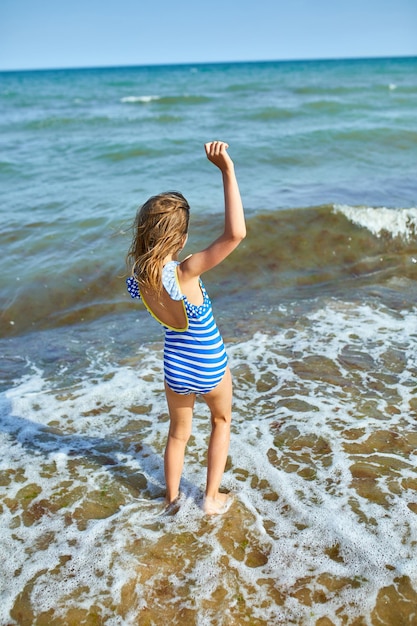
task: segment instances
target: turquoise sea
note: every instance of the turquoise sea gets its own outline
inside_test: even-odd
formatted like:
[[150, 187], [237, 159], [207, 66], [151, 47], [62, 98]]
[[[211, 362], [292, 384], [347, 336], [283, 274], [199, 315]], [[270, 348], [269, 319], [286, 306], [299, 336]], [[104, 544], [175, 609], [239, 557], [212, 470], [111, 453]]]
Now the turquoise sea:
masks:
[[[0, 625], [145, 625], [169, 623], [194, 626], [282, 625], [414, 625], [417, 602], [417, 359], [417, 115], [417, 58], [206, 64], [0, 73], [1, 196], [0, 265]], [[227, 515], [208, 520], [200, 509], [209, 423], [206, 407], [199, 401], [184, 471], [182, 503], [174, 516], [163, 514], [163, 453], [168, 421], [163, 390], [161, 329], [125, 290], [125, 260], [135, 209], [152, 194], [175, 188], [185, 194], [193, 210], [186, 255], [209, 243], [221, 229], [223, 201], [220, 175], [205, 157], [203, 143], [216, 138], [229, 142], [247, 215], [248, 237], [230, 258], [204, 277], [229, 354], [235, 389], [232, 441], [223, 486], [238, 493]]]

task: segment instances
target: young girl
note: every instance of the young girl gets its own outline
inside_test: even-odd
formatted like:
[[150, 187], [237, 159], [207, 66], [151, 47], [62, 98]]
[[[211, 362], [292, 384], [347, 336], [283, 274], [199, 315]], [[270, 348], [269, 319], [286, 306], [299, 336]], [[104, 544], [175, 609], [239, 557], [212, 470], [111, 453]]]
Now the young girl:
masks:
[[185, 245], [187, 238], [190, 208], [185, 198], [178, 192], [163, 193], [149, 199], [138, 211], [134, 225], [134, 236], [127, 258], [132, 267], [132, 276], [127, 279], [128, 289], [132, 298], [141, 298], [145, 306], [154, 318], [165, 327], [164, 365], [165, 387], [170, 419], [169, 431], [164, 460], [167, 506], [178, 498], [186, 445], [190, 436], [196, 394], [202, 394], [211, 412], [211, 433], [208, 451], [206, 488], [203, 509], [209, 515], [223, 513], [229, 505], [229, 496], [219, 491], [229, 449], [232, 396], [232, 383], [223, 341], [213, 317], [210, 299], [201, 281], [200, 276], [223, 261], [238, 245], [246, 234], [244, 214], [233, 162], [227, 152], [228, 145], [220, 140], [204, 144], [207, 157], [222, 172], [225, 204], [224, 231], [211, 245], [179, 262], [178, 255]]

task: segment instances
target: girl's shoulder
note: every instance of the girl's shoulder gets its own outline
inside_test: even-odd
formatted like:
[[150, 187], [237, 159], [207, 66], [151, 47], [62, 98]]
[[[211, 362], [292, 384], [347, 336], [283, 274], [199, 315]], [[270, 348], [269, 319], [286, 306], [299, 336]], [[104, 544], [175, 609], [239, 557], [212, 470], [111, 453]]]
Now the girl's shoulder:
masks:
[[[172, 299], [177, 301], [185, 299], [185, 297], [181, 290], [180, 283], [178, 277], [177, 269], [181, 262], [172, 260], [168, 262], [163, 268], [162, 273], [162, 284], [166, 291]], [[131, 276], [126, 279], [127, 290], [132, 298], [141, 299], [138, 283], [135, 276]]]

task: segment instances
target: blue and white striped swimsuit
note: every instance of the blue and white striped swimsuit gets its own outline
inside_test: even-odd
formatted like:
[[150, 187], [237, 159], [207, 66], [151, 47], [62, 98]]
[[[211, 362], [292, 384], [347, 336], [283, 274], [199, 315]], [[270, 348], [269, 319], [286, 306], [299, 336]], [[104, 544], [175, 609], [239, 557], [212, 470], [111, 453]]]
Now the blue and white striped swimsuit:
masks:
[[[214, 319], [210, 299], [201, 281], [200, 284], [203, 296], [203, 303], [198, 306], [190, 303], [180, 291], [176, 275], [176, 266], [180, 263], [172, 260], [164, 267], [162, 276], [163, 284], [171, 298], [175, 300], [183, 300], [188, 320], [188, 329], [180, 331], [165, 327], [164, 364], [164, 373], [166, 382], [170, 389], [179, 394], [204, 394], [213, 390], [222, 380], [227, 367], [227, 356], [223, 341]], [[129, 294], [134, 298], [140, 296], [136, 280], [130, 276], [127, 280]]]

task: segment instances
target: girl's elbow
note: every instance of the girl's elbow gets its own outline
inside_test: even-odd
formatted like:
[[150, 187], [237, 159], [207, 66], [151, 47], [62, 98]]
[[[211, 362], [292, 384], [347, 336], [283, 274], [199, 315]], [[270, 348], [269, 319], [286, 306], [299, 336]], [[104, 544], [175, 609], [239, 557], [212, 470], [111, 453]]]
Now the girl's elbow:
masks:
[[234, 231], [227, 236], [225, 240], [234, 245], [233, 246], [233, 247], [237, 247], [246, 236], [246, 228], [242, 228], [244, 229]]
[[240, 233], [234, 233], [229, 239], [230, 243], [234, 246], [232, 247], [237, 247], [242, 241], [245, 237], [246, 235], [247, 234], [242, 232]]

